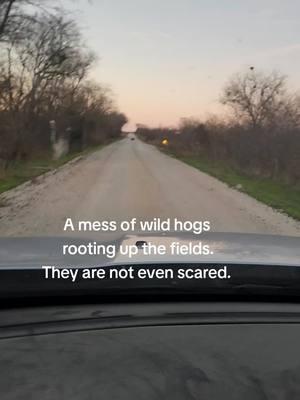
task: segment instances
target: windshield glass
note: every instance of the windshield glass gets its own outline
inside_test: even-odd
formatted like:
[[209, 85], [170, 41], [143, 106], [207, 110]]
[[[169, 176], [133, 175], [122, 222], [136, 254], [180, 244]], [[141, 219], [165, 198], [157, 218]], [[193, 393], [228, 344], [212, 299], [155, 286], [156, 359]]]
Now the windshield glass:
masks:
[[51, 1], [1, 0], [0, 7], [0, 261], [4, 266], [17, 260], [18, 265], [42, 264], [59, 266], [60, 257], [68, 257], [69, 262], [84, 265], [91, 256], [100, 265], [109, 261], [146, 263], [155, 260], [176, 260], [216, 262], [299, 264], [300, 212], [300, 27], [299, 22], [300, 4], [294, 0], [280, 1], [259, 0], [243, 1], [152, 0]]

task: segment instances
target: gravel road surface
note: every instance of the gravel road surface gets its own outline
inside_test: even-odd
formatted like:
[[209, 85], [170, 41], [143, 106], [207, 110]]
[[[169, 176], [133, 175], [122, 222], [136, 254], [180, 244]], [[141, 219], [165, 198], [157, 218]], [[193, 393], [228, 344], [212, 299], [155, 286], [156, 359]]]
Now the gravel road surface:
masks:
[[75, 220], [104, 220], [113, 219], [118, 221], [135, 217], [142, 219], [176, 217], [183, 220], [209, 220], [213, 231], [226, 232], [265, 233], [300, 236], [300, 223], [280, 213], [242, 193], [184, 163], [162, 153], [152, 146], [137, 140], [125, 138], [100, 150], [73, 161], [58, 169], [39, 177], [32, 182], [24, 184], [0, 196], [0, 236], [18, 236], [63, 235], [63, 227], [67, 216]]

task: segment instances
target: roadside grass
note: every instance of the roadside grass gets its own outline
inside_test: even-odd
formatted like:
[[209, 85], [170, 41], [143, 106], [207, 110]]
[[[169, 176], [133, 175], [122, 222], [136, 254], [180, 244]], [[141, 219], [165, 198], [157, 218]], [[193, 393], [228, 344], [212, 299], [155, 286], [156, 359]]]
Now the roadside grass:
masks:
[[14, 188], [27, 181], [33, 180], [38, 177], [50, 171], [54, 170], [76, 158], [98, 150], [105, 146], [105, 144], [97, 146], [90, 147], [82, 151], [77, 152], [73, 152], [63, 157], [58, 160], [54, 160], [48, 155], [43, 156], [45, 157], [34, 159], [36, 160], [22, 161], [14, 162], [5, 172], [5, 173], [0, 179], [0, 194], [4, 192]]
[[167, 154], [168, 154], [196, 168], [201, 171], [210, 175], [226, 183], [231, 187], [237, 187], [237, 185], [241, 185], [241, 191], [270, 206], [300, 221], [300, 187], [293, 186], [280, 182], [265, 178], [250, 177], [237, 171], [232, 167], [222, 162], [214, 162], [199, 156], [181, 156], [167, 150]]

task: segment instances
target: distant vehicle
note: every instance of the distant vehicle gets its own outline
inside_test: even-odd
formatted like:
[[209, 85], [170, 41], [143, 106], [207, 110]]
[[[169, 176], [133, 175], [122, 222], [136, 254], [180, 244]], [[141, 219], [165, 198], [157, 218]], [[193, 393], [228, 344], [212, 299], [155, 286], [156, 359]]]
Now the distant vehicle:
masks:
[[133, 137], [131, 137], [132, 142], [134, 140], [136, 139]]

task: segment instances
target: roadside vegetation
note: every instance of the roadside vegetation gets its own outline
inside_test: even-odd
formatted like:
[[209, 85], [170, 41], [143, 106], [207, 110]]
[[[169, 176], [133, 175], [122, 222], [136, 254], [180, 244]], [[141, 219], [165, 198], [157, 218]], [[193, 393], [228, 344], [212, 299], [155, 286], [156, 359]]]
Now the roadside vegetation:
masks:
[[66, 161], [88, 148], [104, 144], [120, 136], [122, 127], [127, 121], [126, 116], [118, 111], [114, 103], [114, 96], [109, 88], [90, 79], [90, 72], [96, 61], [94, 53], [86, 47], [80, 30], [76, 23], [55, 1], [39, 0], [1, 0], [0, 5], [0, 192], [38, 174]]
[[[285, 77], [275, 72], [269, 73], [257, 72], [253, 67], [245, 72], [232, 77], [223, 90], [220, 100], [227, 108], [227, 118], [211, 117], [205, 121], [201, 121], [191, 118], [182, 120], [179, 126], [175, 128], [151, 128], [142, 125], [138, 126], [137, 134], [140, 138], [159, 147], [170, 154], [195, 167], [213, 176], [271, 206], [282, 211], [295, 218], [300, 220], [300, 97], [295, 93], [289, 93]], [[167, 144], [163, 145], [163, 140], [167, 140]]]
[[[106, 140], [102, 145], [95, 146], [95, 145], [87, 147], [83, 150], [73, 151], [63, 156], [58, 159], [54, 159], [51, 154], [47, 155], [46, 154], [41, 158], [36, 158], [25, 160], [16, 161], [5, 171], [5, 175], [0, 180], [0, 194], [6, 191], [14, 188], [27, 181], [35, 182], [35, 179], [44, 174], [60, 167], [72, 161], [78, 160], [94, 151], [99, 150], [116, 139]], [[1, 208], [1, 201], [0, 206]]]

